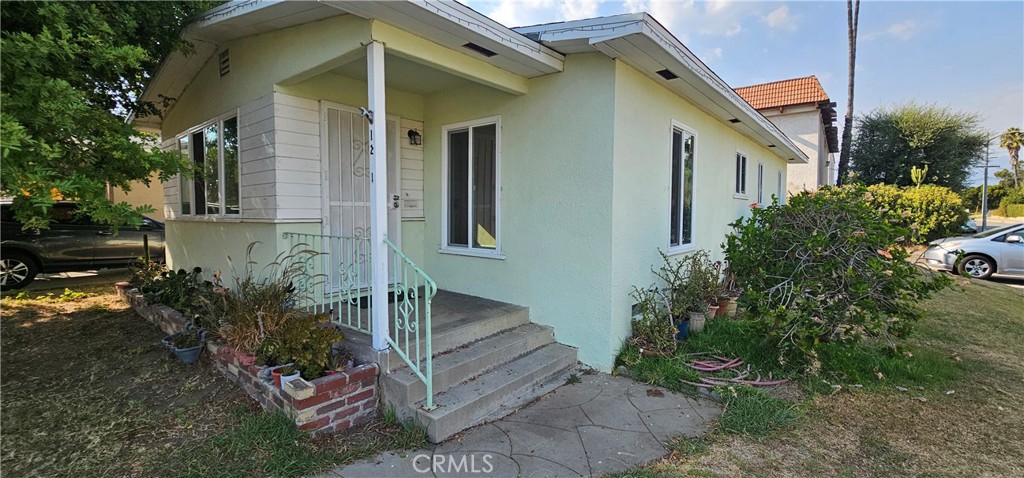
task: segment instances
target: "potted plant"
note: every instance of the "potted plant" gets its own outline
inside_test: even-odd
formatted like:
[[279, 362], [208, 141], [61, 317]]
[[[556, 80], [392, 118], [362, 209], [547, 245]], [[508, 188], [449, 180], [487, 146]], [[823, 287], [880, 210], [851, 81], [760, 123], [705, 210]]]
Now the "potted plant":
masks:
[[170, 349], [171, 349], [177, 358], [184, 363], [189, 364], [195, 363], [198, 359], [201, 352], [205, 345], [206, 331], [193, 326], [189, 322], [184, 332], [173, 334], [164, 338], [163, 343]]
[[274, 387], [280, 389], [283, 385], [283, 380], [284, 372], [292, 373], [296, 373], [293, 363], [287, 363], [289, 364], [280, 365], [270, 368], [270, 374]]
[[685, 277], [682, 294], [690, 322], [690, 332], [701, 332], [708, 317], [718, 309], [716, 301], [719, 291], [719, 279], [721, 263], [716, 261], [712, 261], [708, 252], [700, 249], [686, 257], [682, 262], [682, 267]]
[[719, 302], [720, 310], [720, 316], [729, 317], [735, 317], [737, 310], [737, 300], [741, 293], [736, 281], [735, 273], [730, 267], [726, 266], [724, 270], [722, 282], [720, 288], [722, 292]]
[[279, 383], [281, 388], [283, 389], [285, 385], [289, 382], [294, 380], [300, 378], [300, 373], [298, 369], [293, 365], [287, 365], [277, 370]]

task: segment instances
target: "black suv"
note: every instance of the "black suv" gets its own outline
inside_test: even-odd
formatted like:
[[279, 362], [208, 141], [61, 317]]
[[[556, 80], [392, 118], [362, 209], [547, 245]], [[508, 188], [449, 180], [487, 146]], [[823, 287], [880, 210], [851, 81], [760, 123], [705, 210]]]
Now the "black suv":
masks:
[[68, 202], [59, 202], [50, 209], [51, 225], [50, 229], [37, 232], [22, 230], [22, 225], [15, 220], [9, 199], [0, 204], [0, 240], [0, 289], [6, 290], [22, 288], [30, 283], [39, 272], [64, 272], [128, 266], [132, 261], [145, 255], [144, 244], [147, 236], [151, 260], [164, 261], [164, 227], [162, 223], [145, 217], [141, 226], [137, 228], [126, 226], [119, 229], [115, 236], [109, 226], [95, 223], [87, 217], [76, 214], [77, 204]]

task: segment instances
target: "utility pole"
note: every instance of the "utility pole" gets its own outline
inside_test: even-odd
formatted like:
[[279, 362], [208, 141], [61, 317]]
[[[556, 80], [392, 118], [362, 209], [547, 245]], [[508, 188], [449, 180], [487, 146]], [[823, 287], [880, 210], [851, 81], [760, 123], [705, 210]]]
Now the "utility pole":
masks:
[[983, 167], [983, 185], [981, 202], [982, 216], [982, 231], [987, 230], [988, 201], [987, 194], [988, 184], [989, 168], [994, 166], [990, 166], [990, 147], [991, 141], [1002, 136], [1000, 135], [996, 135], [989, 138], [986, 142], [985, 164]]
[[986, 147], [985, 164], [983, 168], [983, 185], [981, 202], [982, 218], [982, 232], [987, 230], [988, 200], [987, 196], [988, 182], [989, 158], [989, 150], [991, 139], [986, 142]]

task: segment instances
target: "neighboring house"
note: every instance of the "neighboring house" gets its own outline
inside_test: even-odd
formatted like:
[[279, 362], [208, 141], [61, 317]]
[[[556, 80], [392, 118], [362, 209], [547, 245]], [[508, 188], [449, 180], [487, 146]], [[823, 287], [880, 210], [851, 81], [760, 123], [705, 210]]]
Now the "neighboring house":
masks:
[[[168, 57], [145, 96], [177, 98], [162, 117], [137, 118], [137, 124], [161, 129], [164, 147], [190, 156], [211, 180], [180, 178], [164, 184], [168, 257], [173, 267], [201, 266], [230, 273], [226, 255], [240, 268], [247, 244], [260, 240], [253, 259], [264, 264], [299, 241], [328, 254], [322, 271], [331, 284], [317, 290], [313, 302], [328, 301], [340, 324], [371, 333], [369, 341], [354, 331], [345, 339], [354, 344], [371, 342], [385, 368], [394, 370], [396, 348], [411, 357], [429, 355], [396, 337], [426, 323], [421, 310], [412, 314], [409, 302], [372, 310], [372, 317], [351, 313], [352, 291], [386, 304], [389, 284], [424, 279], [408, 265], [414, 263], [441, 288], [433, 303], [433, 353], [465, 345], [456, 352], [413, 364], [424, 377], [396, 370], [387, 379], [405, 382], [384, 386], [384, 399], [414, 409], [417, 401], [393, 391], [415, 379], [446, 391], [436, 412], [422, 411], [433, 439], [442, 438], [494, 411], [497, 396], [535, 385], [577, 360], [608, 372], [630, 332], [632, 286], [651, 285], [660, 250], [676, 255], [705, 248], [718, 258], [731, 221], [783, 190], [787, 164], [807, 162], [805, 154], [648, 14], [635, 14], [510, 29], [456, 2], [231, 2], [211, 11], [184, 32], [196, 45], [195, 55]], [[465, 366], [485, 371], [508, 365], [508, 374], [476, 380], [473, 391], [452, 392], [468, 377]], [[490, 336], [488, 344], [505, 346], [502, 358], [472, 347], [474, 340]], [[523, 337], [547, 334], [546, 342], [516, 342], [503, 331], [512, 327]], [[462, 406], [476, 410], [466, 419], [443, 414]]]
[[828, 97], [815, 75], [737, 88], [736, 92], [792, 139], [809, 158], [807, 164], [789, 164], [788, 169], [787, 190], [790, 195], [806, 190], [812, 191], [823, 185], [835, 185], [837, 166], [832, 154], [839, 152], [835, 105]]
[[154, 173], [151, 177], [149, 186], [140, 181], [131, 182], [131, 190], [127, 191], [115, 187], [109, 186], [107, 190], [107, 198], [116, 203], [122, 201], [134, 206], [150, 205], [155, 211], [145, 215], [163, 222], [165, 218], [163, 184], [158, 180], [158, 175]]

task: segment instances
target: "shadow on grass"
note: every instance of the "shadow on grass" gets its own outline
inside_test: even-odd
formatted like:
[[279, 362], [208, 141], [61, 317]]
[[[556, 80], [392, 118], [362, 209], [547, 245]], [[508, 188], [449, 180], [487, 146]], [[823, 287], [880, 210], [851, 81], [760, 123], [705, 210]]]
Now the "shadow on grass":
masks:
[[297, 476], [389, 449], [419, 446], [426, 442], [423, 431], [383, 419], [349, 433], [314, 439], [297, 430], [287, 416], [263, 413], [254, 401], [220, 375], [205, 355], [193, 366], [175, 360], [160, 342], [164, 335], [158, 328], [141, 319], [115, 297], [108, 285], [82, 289], [96, 295], [33, 293], [4, 296], [0, 324], [0, 359], [3, 369], [0, 390], [3, 437], [0, 454], [4, 476], [78, 477], [87, 476]]

